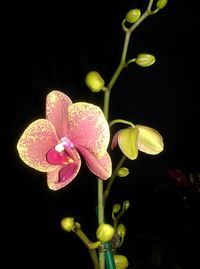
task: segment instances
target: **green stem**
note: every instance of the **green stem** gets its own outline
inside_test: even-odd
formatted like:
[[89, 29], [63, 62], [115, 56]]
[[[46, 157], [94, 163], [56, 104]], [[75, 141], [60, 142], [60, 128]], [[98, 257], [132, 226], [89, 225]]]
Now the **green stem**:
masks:
[[[136, 27], [149, 15], [151, 14], [151, 7], [153, 3], [154, 0], [150, 0], [147, 9], [138, 21], [126, 32], [125, 37], [124, 44], [122, 52], [122, 56], [120, 62], [109, 83], [106, 91], [104, 91], [104, 114], [106, 119], [108, 120], [109, 116], [109, 110], [110, 96], [111, 90], [123, 69], [127, 66], [126, 61], [127, 54], [129, 42], [130, 40], [131, 34]], [[100, 179], [98, 179], [98, 223], [100, 224], [104, 222], [104, 204], [107, 197], [110, 191], [110, 188], [117, 174], [118, 168], [119, 170], [118, 166], [117, 166], [110, 179], [107, 186], [106, 190], [106, 194], [104, 194], [103, 181]], [[105, 269], [105, 256], [103, 252], [99, 252], [99, 259], [100, 269]], [[123, 156], [119, 164], [117, 164], [121, 166], [125, 159]]]
[[147, 17], [154, 14], [151, 10], [152, 5], [154, 0], [150, 0], [148, 6], [146, 10], [143, 14], [138, 20], [138, 21], [133, 24], [130, 29], [126, 32], [125, 37], [122, 53], [121, 59], [119, 64], [110, 81], [108, 84], [107, 89], [104, 93], [104, 112], [105, 116], [107, 119], [108, 121], [109, 113], [109, 108], [110, 94], [111, 90], [113, 87], [121, 72], [127, 65], [126, 60], [128, 49], [130, 38], [132, 33], [141, 22]]
[[[103, 194], [103, 181], [100, 179], [98, 179], [98, 223], [100, 224], [104, 222], [104, 211]], [[104, 252], [99, 252], [99, 261], [100, 269], [105, 269], [105, 257]]]
[[111, 187], [115, 179], [120, 168], [123, 164], [126, 159], [126, 157], [127, 156], [123, 155], [116, 167], [112, 174], [111, 178], [109, 179], [108, 183], [104, 192], [104, 205], [105, 207], [105, 203], [108, 196], [110, 192]]
[[109, 124], [110, 128], [111, 127], [115, 124], [118, 123], [122, 123], [132, 126], [134, 129], [135, 125], [131, 122], [126, 120], [120, 119], [114, 119], [116, 120], [112, 120]]
[[96, 250], [94, 249], [90, 249], [90, 244], [92, 243], [82, 230], [79, 228], [80, 229], [76, 229], [75, 232], [76, 234], [86, 246], [88, 250], [92, 261], [94, 266], [94, 269], [100, 269], [99, 261], [97, 255]]

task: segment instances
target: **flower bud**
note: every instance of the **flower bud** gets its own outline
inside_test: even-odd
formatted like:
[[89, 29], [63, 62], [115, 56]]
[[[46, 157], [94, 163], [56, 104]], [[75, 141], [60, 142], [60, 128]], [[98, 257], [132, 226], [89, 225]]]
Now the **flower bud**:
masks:
[[126, 269], [128, 266], [129, 265], [128, 260], [124, 255], [115, 254], [114, 256], [114, 260], [116, 268], [117, 269]]
[[126, 18], [125, 16], [127, 22], [131, 23], [135, 23], [140, 17], [141, 15], [141, 11], [138, 9], [132, 9], [126, 14]]
[[154, 56], [150, 54], [149, 54], [142, 53], [138, 54], [135, 62], [137, 62], [135, 63], [142, 67], [147, 67], [151, 65], [155, 62], [155, 58]]
[[129, 175], [129, 169], [125, 167], [121, 167], [118, 172], [117, 175], [120, 177], [125, 177]]
[[156, 7], [159, 9], [161, 9], [165, 7], [168, 1], [169, 0], [158, 0], [156, 4]]
[[125, 200], [123, 203], [123, 210], [127, 211], [126, 210], [130, 207], [130, 201], [129, 200]]
[[67, 218], [63, 218], [61, 221], [61, 226], [64, 230], [68, 232], [73, 231], [75, 227], [74, 218], [70, 217], [65, 217]]
[[101, 91], [104, 86], [105, 83], [103, 79], [97, 71], [91, 71], [86, 75], [85, 80], [85, 82], [89, 89], [93, 92], [97, 92]]
[[105, 243], [111, 240], [114, 235], [115, 231], [113, 227], [112, 226], [108, 224], [107, 224], [104, 223], [100, 224], [97, 230], [96, 235], [99, 241], [102, 241], [100, 242]]
[[121, 208], [121, 205], [119, 204], [114, 204], [113, 207], [112, 212], [114, 213], [118, 213]]
[[116, 232], [119, 236], [123, 238], [125, 236], [126, 232], [126, 228], [121, 222], [117, 227], [117, 231]]

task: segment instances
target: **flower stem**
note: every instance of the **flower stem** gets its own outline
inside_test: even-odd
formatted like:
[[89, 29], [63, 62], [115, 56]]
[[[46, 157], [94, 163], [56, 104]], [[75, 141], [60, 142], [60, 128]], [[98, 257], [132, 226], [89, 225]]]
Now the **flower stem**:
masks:
[[[108, 120], [109, 118], [109, 110], [110, 96], [111, 90], [123, 69], [127, 66], [126, 60], [128, 48], [129, 43], [131, 35], [134, 30], [147, 16], [152, 14], [151, 9], [154, 0], [150, 0], [148, 6], [146, 10], [139, 20], [135, 23], [132, 26], [128, 31], [126, 31], [123, 49], [121, 58], [120, 62], [109, 83], [108, 84], [107, 89], [104, 93], [104, 114], [106, 119]], [[102, 179], [98, 179], [98, 223], [100, 224], [104, 222], [104, 204], [107, 198], [110, 191], [110, 189], [114, 180], [117, 175], [117, 172], [127, 157], [123, 156], [112, 175], [108, 182], [105, 193], [104, 192], [104, 188]], [[105, 269], [105, 257], [104, 252], [100, 252], [99, 255], [99, 261], [100, 269]]]
[[108, 121], [109, 115], [109, 105], [111, 89], [112, 89], [115, 83], [123, 69], [127, 66], [126, 60], [130, 38], [132, 33], [141, 22], [147, 17], [154, 14], [155, 13], [151, 11], [151, 8], [154, 0], [150, 0], [148, 6], [146, 10], [143, 14], [138, 20], [138, 21], [134, 23], [128, 31], [126, 31], [124, 43], [122, 53], [121, 59], [119, 64], [110, 81], [108, 84], [107, 89], [104, 93], [104, 114]]
[[126, 120], [120, 119], [114, 119], [116, 120], [113, 120], [109, 123], [110, 129], [114, 124], [118, 123], [122, 123], [132, 126], [134, 129], [135, 125], [131, 122]]
[[[103, 181], [100, 179], [98, 179], [98, 221], [99, 225], [104, 222], [104, 211], [103, 194]], [[105, 257], [104, 252], [99, 252], [99, 261], [100, 269], [105, 269]]]
[[92, 261], [94, 266], [94, 269], [100, 269], [99, 261], [97, 256], [96, 249], [92, 249], [90, 248], [90, 244], [92, 243], [82, 230], [79, 228], [80, 229], [76, 229], [75, 232], [76, 234], [86, 246], [90, 255]]
[[123, 164], [126, 159], [126, 157], [127, 156], [123, 155], [116, 167], [112, 174], [111, 178], [109, 179], [108, 183], [104, 192], [104, 205], [105, 207], [105, 203], [108, 196], [110, 192], [111, 187], [115, 179], [120, 168]]

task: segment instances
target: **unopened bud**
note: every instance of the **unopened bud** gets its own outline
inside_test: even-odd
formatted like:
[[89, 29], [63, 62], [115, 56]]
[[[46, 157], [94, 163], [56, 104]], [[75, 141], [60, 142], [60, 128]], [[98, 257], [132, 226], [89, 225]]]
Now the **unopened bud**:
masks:
[[89, 89], [93, 92], [97, 92], [101, 91], [104, 86], [105, 83], [103, 79], [97, 71], [91, 71], [86, 75], [85, 80], [85, 82]]
[[118, 172], [117, 175], [120, 177], [125, 177], [129, 175], [129, 169], [125, 167], [121, 167]]
[[113, 207], [112, 211], [114, 212], [112, 213], [118, 213], [121, 208], [121, 205], [119, 204], [114, 204]]
[[61, 221], [61, 226], [64, 230], [68, 232], [73, 231], [75, 227], [74, 218], [70, 217], [65, 217], [67, 218], [63, 218]]
[[155, 56], [154, 56], [150, 54], [140, 53], [139, 55], [138, 53], [136, 60], [135, 59], [136, 64], [137, 64], [142, 67], [147, 67], [153, 64], [154, 64], [155, 60]]
[[128, 209], [130, 205], [130, 201], [128, 200], [127, 200], [123, 202], [123, 210], [127, 210]]
[[115, 232], [114, 228], [111, 225], [103, 223], [101, 224], [100, 224], [97, 230], [96, 235], [99, 241], [101, 241], [103, 243], [109, 242], [112, 238], [113, 237]]
[[128, 260], [124, 255], [115, 254], [114, 256], [114, 260], [116, 268], [117, 269], [126, 269], [128, 266], [129, 265]]
[[156, 7], [159, 9], [161, 9], [165, 7], [168, 1], [169, 0], [158, 0], [156, 4]]
[[118, 235], [123, 238], [125, 236], [126, 232], [126, 228], [124, 224], [120, 223], [117, 227], [117, 232], [116, 230], [117, 235]]
[[141, 11], [138, 9], [132, 9], [126, 14], [126, 18], [125, 16], [127, 22], [131, 23], [135, 23], [140, 17], [141, 15]]

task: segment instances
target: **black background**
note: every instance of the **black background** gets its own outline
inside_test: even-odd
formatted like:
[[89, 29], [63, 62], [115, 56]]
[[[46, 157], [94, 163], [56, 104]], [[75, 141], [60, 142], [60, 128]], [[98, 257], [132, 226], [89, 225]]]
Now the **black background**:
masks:
[[[95, 214], [97, 181], [88, 171], [83, 162], [80, 174], [68, 187], [56, 192], [51, 191], [47, 188], [45, 175], [26, 166], [19, 158], [16, 149], [17, 142], [22, 132], [31, 121], [44, 117], [46, 95], [52, 88], [64, 91], [73, 101], [86, 101], [102, 106], [103, 102], [103, 93], [93, 94], [87, 88], [83, 79], [89, 70], [98, 70], [108, 83], [120, 59], [124, 37], [121, 27], [121, 22], [128, 10], [134, 8], [139, 8], [144, 11], [148, 1], [133, 0], [113, 1], [98, 1], [91, 3], [87, 0], [81, 3], [68, 1], [64, 2], [54, 1], [45, 4], [35, 2], [7, 4], [1, 10], [1, 65], [2, 69], [1, 116], [3, 135], [1, 152], [2, 156], [1, 215], [3, 246], [7, 264], [6, 269], [13, 262], [23, 268], [34, 266], [63, 266], [70, 268], [92, 268], [89, 256], [83, 244], [72, 234], [66, 234], [60, 227], [60, 219], [65, 216], [74, 216], [91, 238], [95, 241], [96, 218]], [[167, 262], [160, 268], [174, 268], [175, 263], [180, 264], [185, 268], [193, 268], [198, 259], [199, 215], [199, 194], [183, 193], [187, 198], [187, 214], [183, 214], [184, 204], [180, 193], [162, 185], [169, 177], [167, 170], [171, 168], [179, 168], [186, 174], [199, 172], [199, 100], [198, 96], [199, 82], [199, 24], [197, 7], [190, 1], [169, 1], [168, 5], [154, 16], [148, 18], [136, 30], [131, 39], [127, 58], [133, 58], [140, 52], [151, 53], [156, 56], [156, 63], [148, 68], [141, 68], [133, 64], [123, 71], [112, 91], [110, 109], [110, 119], [122, 118], [157, 129], [163, 136], [166, 150], [157, 156], [149, 156], [141, 153], [136, 161], [126, 161], [131, 173], [127, 179], [116, 181], [108, 203], [108, 210], [114, 201], [121, 203], [128, 198], [131, 202], [131, 206], [122, 221], [127, 227], [127, 235], [121, 253], [127, 255], [131, 268], [152, 268], [149, 253], [153, 241], [161, 240], [164, 245], [164, 258]], [[136, 265], [142, 260], [147, 263], [148, 267]], [[116, 150], [114, 163], [120, 153]]]

